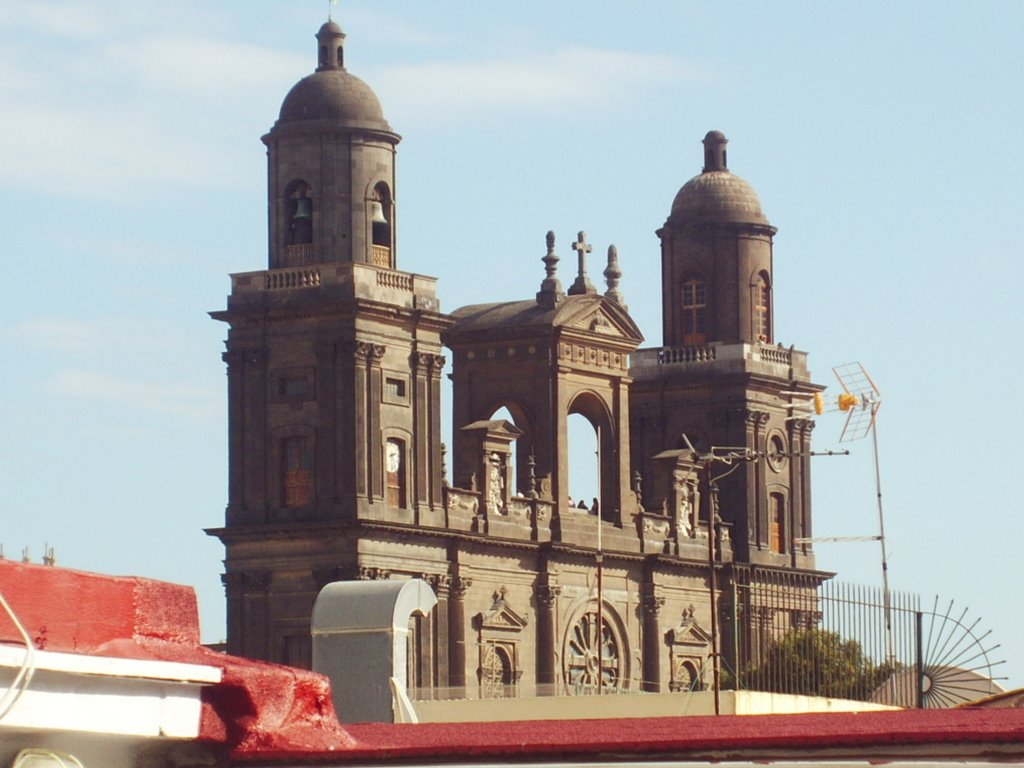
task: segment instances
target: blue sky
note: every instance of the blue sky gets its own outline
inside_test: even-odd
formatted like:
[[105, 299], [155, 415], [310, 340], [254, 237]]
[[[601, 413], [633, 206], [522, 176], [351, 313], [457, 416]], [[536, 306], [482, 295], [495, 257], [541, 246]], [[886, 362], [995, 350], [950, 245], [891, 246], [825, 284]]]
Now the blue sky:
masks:
[[[438, 277], [443, 308], [531, 296], [543, 277], [544, 234], [555, 230], [563, 259], [577, 230], [586, 229], [598, 255], [617, 244], [627, 302], [650, 345], [660, 344], [658, 229], [682, 183], [700, 171], [702, 135], [718, 128], [730, 137], [730, 168], [755, 186], [775, 226], [776, 338], [808, 351], [816, 380], [835, 390], [831, 367], [858, 359], [871, 371], [885, 395], [878, 428], [892, 586], [967, 608], [991, 633], [1011, 683], [1024, 686], [1024, 621], [1017, 607], [1022, 506], [1018, 496], [1017, 382], [1021, 373], [1017, 273], [1024, 188], [1021, 92], [1023, 5], [1013, 2], [945, 3], [541, 2], [351, 1], [334, 10], [346, 31], [348, 68], [374, 87], [399, 134], [398, 243], [401, 268]], [[151, 576], [197, 586], [206, 640], [222, 637], [221, 547], [201, 530], [221, 524], [226, 496], [225, 378], [220, 356], [225, 329], [205, 314], [224, 305], [229, 273], [264, 268], [266, 261], [265, 156], [261, 141], [289, 87], [316, 66], [313, 35], [326, 14], [327, 2], [285, 0], [159, 5], [110, 0], [86, 3], [4, 0], [0, 10], [0, 216], [4, 233], [0, 344], [0, 518], [5, 556], [40, 558], [46, 541], [68, 567]], [[819, 459], [814, 466], [816, 535], [872, 535], [878, 527], [869, 441], [847, 458]], [[818, 565], [854, 582], [879, 583], [877, 544], [818, 544]], [[826, 415], [814, 430], [817, 449], [835, 448], [842, 422]]]

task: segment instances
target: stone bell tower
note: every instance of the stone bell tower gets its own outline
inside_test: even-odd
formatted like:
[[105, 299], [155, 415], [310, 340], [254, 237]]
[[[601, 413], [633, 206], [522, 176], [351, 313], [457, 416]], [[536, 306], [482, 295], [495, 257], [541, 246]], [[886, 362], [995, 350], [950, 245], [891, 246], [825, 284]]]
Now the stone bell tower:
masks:
[[395, 156], [399, 136], [391, 128], [372, 89], [346, 70], [343, 31], [330, 20], [317, 33], [317, 68], [287, 93], [275, 124], [263, 138], [268, 154], [268, 269], [234, 275], [226, 309], [210, 314], [229, 325], [224, 357], [228, 368], [229, 430], [229, 494], [225, 527], [210, 531], [225, 543], [229, 651], [302, 665], [309, 664], [309, 618], [316, 593], [327, 580], [354, 576], [367, 567], [353, 531], [370, 522], [436, 525], [443, 521], [440, 395], [443, 365], [441, 333], [451, 322], [439, 312], [435, 279], [397, 270]]
[[773, 313], [773, 238], [776, 231], [763, 212], [759, 197], [751, 185], [728, 170], [726, 137], [717, 130], [705, 135], [703, 172], [688, 181], [676, 196], [666, 223], [657, 233], [661, 241], [663, 328], [663, 347], [640, 350], [632, 356], [632, 457], [647, 486], [657, 478], [654, 456], [687, 447], [683, 434], [700, 451], [719, 445], [748, 449], [752, 458], [721, 481], [721, 517], [730, 525], [737, 561], [766, 566], [814, 568], [810, 544], [796, 541], [811, 536], [810, 437], [813, 421], [790, 418], [794, 393], [812, 393], [822, 389], [811, 382], [805, 353], [776, 344]]
[[318, 64], [315, 72], [297, 83], [285, 97], [277, 122], [263, 138], [268, 154], [269, 265], [271, 269], [329, 262], [355, 262], [395, 269], [395, 154], [400, 138], [385, 120], [379, 100], [369, 86], [346, 70], [344, 56], [345, 35], [338, 24], [329, 20], [317, 32]]

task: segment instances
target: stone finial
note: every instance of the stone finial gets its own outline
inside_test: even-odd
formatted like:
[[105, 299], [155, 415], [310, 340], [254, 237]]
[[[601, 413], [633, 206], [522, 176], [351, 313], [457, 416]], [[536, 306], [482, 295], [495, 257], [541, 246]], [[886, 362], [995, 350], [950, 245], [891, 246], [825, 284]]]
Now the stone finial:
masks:
[[555, 252], [555, 235], [553, 231], [548, 231], [546, 235], [547, 252], [542, 259], [545, 265], [546, 277], [542, 282], [540, 291], [536, 295], [537, 303], [548, 308], [553, 308], [564, 295], [561, 284], [556, 275], [559, 258]]
[[577, 251], [578, 257], [578, 274], [573, 284], [568, 291], [568, 295], [596, 294], [597, 290], [590, 281], [586, 273], [586, 254], [592, 252], [592, 246], [585, 241], [587, 237], [585, 231], [580, 231], [577, 236], [577, 240], [572, 245], [573, 250]]
[[604, 294], [607, 298], [617, 303], [625, 309], [624, 295], [618, 287], [623, 273], [619, 265], [618, 258], [617, 247], [613, 244], [608, 247], [607, 266], [603, 272], [608, 290]]
[[531, 452], [527, 458], [527, 472], [525, 492], [525, 496], [532, 499], [537, 498], [536, 467], [536, 460], [534, 454]]

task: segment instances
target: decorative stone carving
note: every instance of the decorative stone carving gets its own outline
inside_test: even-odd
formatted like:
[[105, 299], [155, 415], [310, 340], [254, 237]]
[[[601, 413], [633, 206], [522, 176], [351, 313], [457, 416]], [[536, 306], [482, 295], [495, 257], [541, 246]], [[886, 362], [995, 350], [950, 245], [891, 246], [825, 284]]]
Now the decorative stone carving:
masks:
[[667, 537], [669, 530], [669, 520], [657, 517], [644, 515], [641, 520], [641, 529], [646, 538], [655, 537]]
[[654, 618], [657, 618], [666, 601], [664, 597], [653, 592], [653, 585], [645, 585], [651, 588], [645, 591], [642, 598], [642, 603], [644, 611]]
[[562, 591], [562, 587], [556, 584], [540, 584], [535, 587], [535, 597], [539, 606], [550, 608], [555, 602]]
[[509, 516], [520, 521], [528, 521], [531, 516], [531, 508], [530, 504], [524, 501], [516, 500], [511, 500], [506, 507], [507, 512]]
[[360, 566], [356, 575], [356, 580], [388, 580], [391, 576], [391, 571], [387, 569], [376, 567], [370, 567]]
[[472, 585], [472, 578], [457, 576], [452, 576], [450, 583], [450, 596], [458, 601], [464, 599], [466, 593]]
[[449, 510], [461, 512], [471, 515], [476, 515], [478, 511], [479, 503], [477, 496], [467, 493], [463, 493], [456, 491], [450, 491], [447, 496]]
[[356, 358], [362, 361], [369, 362], [378, 362], [383, 358], [386, 348], [382, 345], [359, 341], [353, 345], [352, 351]]
[[422, 574], [421, 578], [429, 584], [438, 598], [447, 598], [449, 594], [452, 580], [450, 576], [446, 574]]
[[492, 452], [488, 459], [487, 509], [489, 514], [506, 514], [505, 501], [504, 456], [496, 452]]
[[675, 692], [682, 692], [700, 690], [704, 688], [703, 671], [707, 665], [711, 650], [711, 635], [701, 627], [695, 618], [695, 610], [692, 603], [682, 611], [679, 624], [665, 634], [670, 648], [670, 677], [669, 690]]

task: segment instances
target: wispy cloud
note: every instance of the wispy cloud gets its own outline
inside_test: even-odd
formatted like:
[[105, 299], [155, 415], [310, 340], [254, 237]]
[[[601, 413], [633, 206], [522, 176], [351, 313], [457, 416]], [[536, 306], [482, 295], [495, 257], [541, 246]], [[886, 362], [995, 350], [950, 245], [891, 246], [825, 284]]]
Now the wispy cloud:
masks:
[[[105, 16], [64, 5], [57, 13], [42, 12], [35, 4], [16, 3], [23, 15], [0, 9], [0, 20], [9, 24], [0, 41], [0, 143], [9, 148], [0, 167], [0, 183], [68, 198], [109, 199], [158, 193], [168, 186], [230, 188], [252, 182], [244, 170], [252, 164], [247, 145], [237, 140], [239, 129], [251, 135], [267, 126], [284, 91], [310, 64], [298, 56], [218, 38], [178, 32], [133, 15], [135, 27], [119, 14]], [[41, 53], [16, 35], [18, 29], [29, 35], [48, 28], [50, 49]]]
[[46, 384], [47, 391], [57, 395], [96, 402], [115, 404], [120, 407], [154, 412], [183, 417], [199, 422], [209, 421], [220, 409], [222, 397], [221, 391], [196, 386], [176, 385], [117, 376], [79, 369], [66, 369], [55, 374]]
[[33, 347], [64, 352], [93, 352], [100, 349], [138, 346], [147, 336], [131, 324], [123, 321], [104, 321], [49, 317], [27, 319], [15, 324], [5, 332], [5, 336]]
[[384, 68], [373, 74], [374, 87], [386, 98], [390, 112], [400, 113], [405, 120], [412, 118], [444, 123], [527, 111], [531, 109], [556, 109], [562, 112], [584, 106], [594, 109], [603, 104], [627, 101], [654, 88], [664, 88], [666, 83], [683, 83], [706, 79], [709, 75], [699, 67], [678, 58], [660, 55], [580, 47], [570, 47], [551, 52], [528, 53], [512, 58], [464, 61], [438, 61]]

